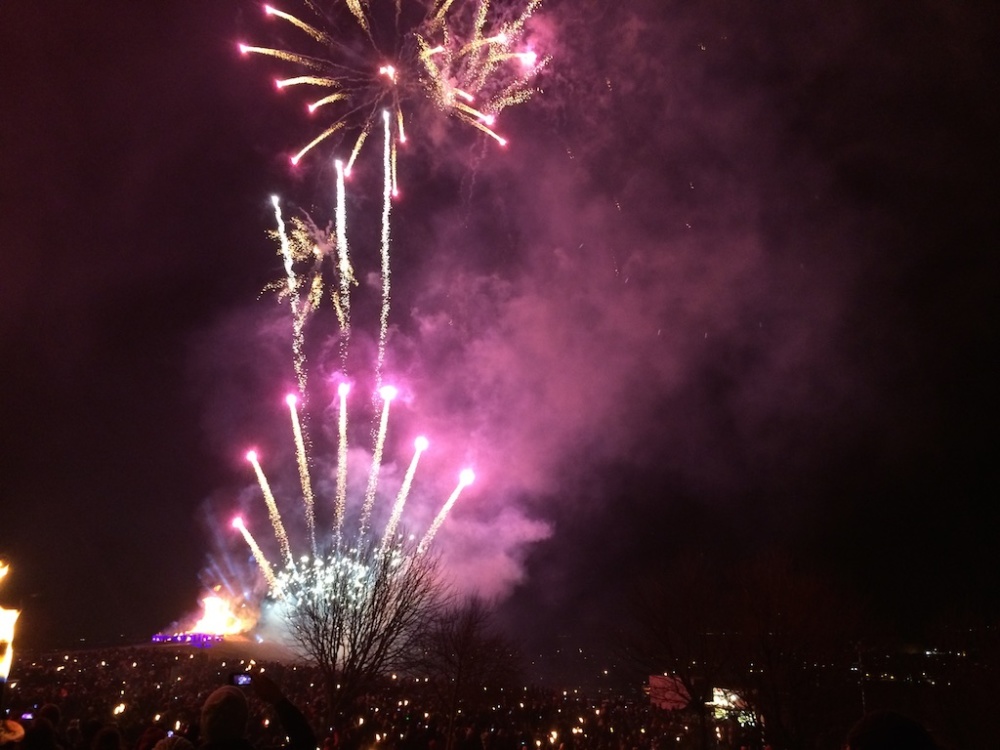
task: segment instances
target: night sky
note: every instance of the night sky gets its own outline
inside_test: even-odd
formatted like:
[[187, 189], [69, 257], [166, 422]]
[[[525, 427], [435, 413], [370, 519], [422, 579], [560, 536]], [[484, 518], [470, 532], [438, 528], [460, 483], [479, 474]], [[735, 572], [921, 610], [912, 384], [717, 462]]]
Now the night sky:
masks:
[[[531, 21], [528, 38], [553, 60], [538, 79], [539, 95], [502, 115], [507, 150], [427, 107], [414, 117], [399, 172], [404, 195], [393, 210], [393, 303], [387, 367], [407, 395], [391, 428], [385, 482], [398, 481], [418, 425], [433, 441], [409, 523], [424, 528], [467, 462], [478, 472], [439, 537], [457, 587], [500, 599], [504, 620], [530, 649], [611, 633], [622, 583], [659, 561], [687, 554], [725, 555], [735, 563], [775, 549], [851, 593], [877, 616], [910, 630], [957, 609], [990, 615], [997, 608], [997, 367], [1000, 122], [999, 10], [977, 2], [722, 2], [549, 0]], [[19, 641], [37, 646], [141, 640], [193, 613], [212, 576], [246, 569], [246, 550], [225, 524], [237, 509], [266, 520], [244, 452], [251, 444], [276, 457], [269, 470], [294, 503], [295, 475], [283, 396], [292, 383], [287, 312], [264, 287], [283, 273], [270, 231], [272, 192], [325, 223], [334, 213], [329, 149], [292, 171], [286, 157], [318, 131], [295, 97], [273, 91], [273, 62], [240, 57], [236, 42], [274, 43], [274, 28], [249, 1], [63, 3], [0, 3], [0, 383], [0, 555], [12, 563], [0, 600], [23, 610]], [[379, 154], [362, 155], [350, 196], [352, 247], [360, 281], [352, 355], [371, 362], [378, 293]], [[325, 317], [310, 330], [314, 386], [337, 368]], [[329, 420], [318, 407], [311, 425], [318, 437]]]

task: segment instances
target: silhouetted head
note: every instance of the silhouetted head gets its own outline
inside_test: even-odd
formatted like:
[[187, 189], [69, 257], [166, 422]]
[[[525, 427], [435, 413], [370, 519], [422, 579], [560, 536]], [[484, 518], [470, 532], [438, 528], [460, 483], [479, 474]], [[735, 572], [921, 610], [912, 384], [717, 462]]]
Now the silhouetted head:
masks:
[[246, 697], [240, 689], [234, 686], [227, 685], [218, 688], [210, 694], [203, 705], [201, 715], [201, 736], [204, 741], [210, 743], [221, 743], [243, 739], [249, 715], [249, 707]]
[[153, 750], [194, 750], [194, 745], [188, 740], [181, 736], [172, 736], [161, 739], [154, 745]]
[[915, 721], [893, 711], [878, 711], [868, 713], [853, 726], [847, 737], [847, 749], [852, 750], [939, 750], [938, 746], [924, 727]]
[[111, 725], [101, 728], [94, 737], [90, 746], [92, 750], [125, 750], [125, 743], [121, 732], [117, 726]]
[[57, 738], [55, 729], [50, 721], [43, 717], [36, 717], [28, 726], [24, 727], [24, 736], [20, 743], [21, 750], [58, 750]]
[[61, 721], [61, 710], [56, 704], [50, 703], [45, 703], [36, 713], [36, 717], [40, 717], [44, 718], [50, 722], [54, 728], [58, 729]]

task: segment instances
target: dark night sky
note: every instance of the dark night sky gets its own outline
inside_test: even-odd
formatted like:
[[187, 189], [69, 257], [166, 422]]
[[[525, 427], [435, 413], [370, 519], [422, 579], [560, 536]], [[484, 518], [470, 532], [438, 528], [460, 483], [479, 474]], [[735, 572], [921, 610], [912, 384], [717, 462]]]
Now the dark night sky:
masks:
[[[400, 162], [405, 196], [394, 210], [394, 288], [389, 363], [412, 396], [399, 424], [423, 424], [440, 450], [419, 526], [447, 492], [452, 469], [471, 460], [480, 475], [442, 533], [443, 552], [464, 585], [503, 598], [507, 616], [540, 647], [556, 636], [601, 633], [622, 581], [660, 559], [699, 550], [740, 560], [762, 549], [781, 549], [897, 621], [929, 620], [956, 607], [996, 608], [997, 461], [997, 285], [1000, 13], [974, 1], [799, 3], [550, 0], [532, 21], [531, 38], [554, 56], [537, 97], [502, 116], [513, 145], [504, 152], [440, 119], [412, 126], [413, 151]], [[249, 443], [288, 446], [281, 397], [291, 378], [279, 307], [260, 289], [282, 273], [270, 239], [272, 191], [326, 220], [332, 215], [330, 170], [316, 162], [293, 174], [284, 160], [315, 128], [268, 84], [265, 65], [235, 54], [235, 41], [269, 33], [258, 6], [244, 1], [62, 4], [0, 3], [0, 363], [0, 553], [13, 563], [1, 600], [23, 608], [23, 641], [41, 645], [142, 638], [197, 609], [205, 568], [240, 549], [219, 524], [236, 507], [255, 503], [243, 452]], [[362, 179], [351, 203], [358, 268], [378, 269], [372, 230], [380, 188]], [[360, 323], [356, 338], [362, 353], [370, 341]], [[401, 447], [389, 473], [409, 459]], [[358, 295], [378, 293], [365, 278]]]

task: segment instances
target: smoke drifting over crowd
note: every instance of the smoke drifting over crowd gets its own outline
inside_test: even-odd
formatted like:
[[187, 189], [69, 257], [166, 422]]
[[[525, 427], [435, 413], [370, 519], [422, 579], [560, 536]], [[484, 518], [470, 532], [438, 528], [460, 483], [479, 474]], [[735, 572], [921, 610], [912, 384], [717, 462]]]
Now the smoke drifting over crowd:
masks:
[[[898, 621], [955, 606], [996, 604], [985, 574], [994, 510], [977, 510], [996, 488], [984, 437], [995, 411], [986, 398], [996, 371], [984, 355], [995, 338], [995, 222], [988, 197], [995, 194], [997, 104], [986, 92], [997, 63], [986, 42], [996, 14], [965, 4], [823, 6], [549, 0], [530, 20], [531, 42], [553, 59], [539, 75], [534, 99], [503, 114], [507, 149], [443, 119], [412, 137], [400, 159], [401, 200], [393, 206], [393, 303], [385, 365], [405, 394], [390, 431], [386, 480], [402, 479], [415, 429], [433, 443], [408, 524], [425, 529], [460, 465], [475, 465], [477, 485], [455, 508], [438, 539], [460, 586], [502, 599], [510, 626], [531, 646], [545, 647], [558, 637], [601, 640], [609, 630], [621, 583], [659, 559], [688, 554], [720, 555], [736, 564], [763, 549], [780, 549]], [[281, 148], [310, 132], [300, 115], [258, 98], [273, 94], [226, 45], [260, 23], [255, 7], [225, 2], [205, 16], [142, 26], [171, 54], [181, 38], [200, 50], [195, 61], [176, 61], [197, 98], [173, 82], [162, 95], [181, 112], [182, 134], [137, 138], [111, 155], [120, 172], [141, 174], [139, 198], [126, 202], [113, 180], [98, 192], [132, 230], [112, 235], [129, 255], [91, 251], [93, 289], [119, 291], [141, 281], [157, 289], [122, 301], [114, 314], [85, 313], [94, 332], [111, 322], [153, 357], [172, 357], [170, 404], [185, 404], [183, 458], [129, 474], [116, 457], [86, 503], [96, 518], [112, 517], [149, 486], [169, 482], [146, 523], [166, 530], [170, 560], [183, 559], [184, 570], [164, 571], [164, 560], [138, 564], [128, 600], [153, 576], [173, 589], [150, 629], [197, 602], [193, 582], [215, 528], [254, 500], [241, 453], [266, 440], [278, 463], [292, 444], [280, 400], [290, 384], [287, 311], [269, 297], [249, 298], [282, 272], [266, 237], [272, 189], [318, 218], [332, 216], [333, 167], [318, 164], [290, 173]], [[358, 300], [355, 352], [374, 363], [378, 314], [377, 181], [358, 165], [349, 194], [357, 256]], [[195, 300], [176, 323], [137, 330], [122, 320], [147, 297], [170, 311], [197, 276]], [[87, 362], [106, 362], [104, 335], [90, 334], [91, 351], [35, 357], [57, 383]], [[19, 324], [29, 300], [4, 303], [4, 329], [25, 354], [47, 350]], [[320, 381], [335, 368], [336, 349], [320, 340], [309, 353]], [[5, 181], [4, 194], [16, 208], [53, 189], [51, 179], [26, 193]], [[162, 386], [161, 375], [141, 368], [136, 404]], [[87, 237], [109, 236], [106, 213], [89, 203], [89, 229]], [[21, 225], [19, 259], [40, 254], [41, 238]], [[167, 437], [150, 424], [136, 434], [154, 453]], [[65, 304], [86, 311], [93, 292], [76, 290]], [[14, 390], [36, 380], [27, 367], [9, 376]], [[30, 497], [25, 480], [9, 490], [19, 507]], [[170, 205], [169, 221], [147, 214], [158, 201]], [[68, 449], [41, 440], [38, 449], [63, 457]], [[86, 265], [56, 241], [63, 263]], [[200, 536], [186, 527], [202, 514], [209, 520]], [[159, 238], [160, 228], [177, 222], [188, 230]], [[59, 331], [59, 307], [40, 314]], [[152, 237], [150, 250], [131, 249], [135, 237]], [[289, 487], [295, 492], [294, 460], [288, 452]], [[72, 422], [90, 422], [97, 415], [74, 412]], [[168, 150], [186, 167], [167, 169]], [[24, 159], [3, 174], [28, 172]], [[133, 607], [107, 606], [118, 619]], [[185, 480], [168, 479], [181, 462]]]

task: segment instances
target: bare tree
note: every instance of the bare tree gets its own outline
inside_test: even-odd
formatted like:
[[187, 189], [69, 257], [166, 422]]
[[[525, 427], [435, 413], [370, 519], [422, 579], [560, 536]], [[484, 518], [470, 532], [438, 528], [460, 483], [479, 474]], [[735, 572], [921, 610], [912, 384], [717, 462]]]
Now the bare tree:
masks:
[[649, 675], [666, 675], [673, 702], [686, 703], [685, 710], [691, 717], [696, 728], [695, 747], [708, 748], [715, 742], [712, 727], [713, 688], [733, 685], [735, 660], [732, 652], [730, 590], [723, 573], [701, 554], [679, 556], [672, 564], [651, 571], [640, 580], [634, 582], [631, 599], [631, 617], [625, 618], [626, 625], [621, 642], [626, 659]]
[[494, 629], [492, 611], [483, 600], [474, 597], [443, 611], [421, 641], [417, 658], [411, 667], [414, 674], [426, 679], [430, 700], [447, 719], [446, 750], [452, 748], [456, 720], [461, 713], [472, 714], [496, 701], [496, 693], [515, 688], [521, 674], [520, 661], [511, 643]]
[[767, 739], [776, 745], [788, 748], [805, 748], [836, 739], [818, 736], [825, 728], [850, 726], [858, 710], [855, 684], [850, 678], [850, 666], [856, 659], [861, 614], [857, 604], [847, 599], [834, 587], [807, 568], [780, 554], [765, 551], [740, 570], [737, 605], [734, 609], [734, 619], [739, 639], [738, 652], [748, 668], [743, 673], [742, 687], [766, 722]]
[[373, 542], [361, 548], [330, 555], [287, 571], [280, 583], [281, 601], [290, 634], [300, 653], [317, 667], [323, 675], [329, 718], [332, 723], [347, 718], [356, 700], [374, 685], [380, 676], [405, 664], [411, 658], [415, 645], [441, 608], [443, 591], [437, 558], [427, 553], [420, 554], [409, 541], [387, 549]]

